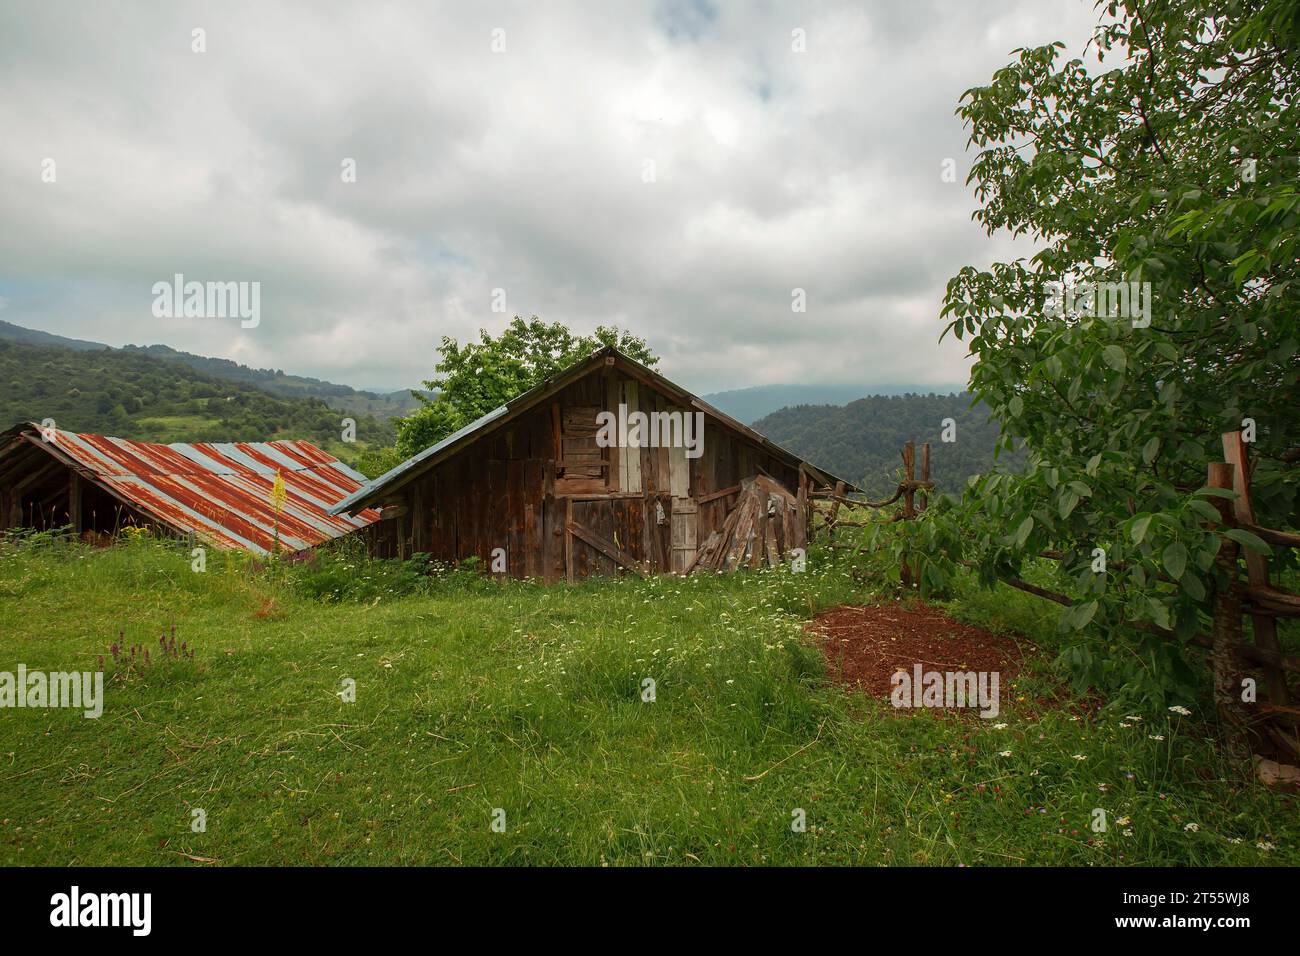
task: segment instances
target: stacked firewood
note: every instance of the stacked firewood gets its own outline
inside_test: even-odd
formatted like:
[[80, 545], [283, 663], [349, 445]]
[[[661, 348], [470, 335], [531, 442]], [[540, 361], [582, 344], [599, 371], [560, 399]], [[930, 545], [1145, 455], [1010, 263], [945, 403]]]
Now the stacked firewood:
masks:
[[742, 480], [737, 501], [719, 530], [712, 532], [701, 546], [687, 572], [731, 572], [741, 568], [778, 567], [795, 548], [806, 548], [806, 525], [797, 498], [778, 483], [764, 474]]

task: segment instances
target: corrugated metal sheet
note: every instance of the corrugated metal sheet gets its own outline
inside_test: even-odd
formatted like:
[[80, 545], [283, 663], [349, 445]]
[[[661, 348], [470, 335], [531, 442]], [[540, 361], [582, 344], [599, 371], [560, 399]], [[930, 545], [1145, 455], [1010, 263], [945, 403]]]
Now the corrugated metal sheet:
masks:
[[[200, 541], [222, 549], [269, 553], [274, 549], [277, 529], [281, 550], [293, 551], [311, 547], [365, 526], [379, 518], [379, 512], [370, 508], [355, 515], [333, 516], [329, 510], [365, 485], [368, 479], [309, 442], [158, 444], [59, 430], [52, 451], [71, 459], [81, 470], [147, 514], [180, 531], [193, 532]], [[282, 477], [287, 497], [277, 518], [270, 496], [278, 472]]]

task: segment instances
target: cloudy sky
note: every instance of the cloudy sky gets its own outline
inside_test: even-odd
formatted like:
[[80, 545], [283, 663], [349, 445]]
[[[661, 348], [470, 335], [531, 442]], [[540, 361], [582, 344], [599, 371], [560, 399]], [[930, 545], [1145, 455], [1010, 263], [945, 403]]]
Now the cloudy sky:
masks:
[[[961, 342], [938, 343], [942, 287], [958, 268], [1007, 256], [1012, 248], [972, 224], [965, 132], [952, 111], [965, 88], [985, 83], [1016, 47], [1060, 39], [1078, 53], [1095, 21], [1092, 0], [965, 0], [852, 3], [589, 2], [585, 3], [117, 3], [0, 1], [0, 320], [113, 345], [154, 343], [361, 386], [410, 386], [431, 374], [439, 339], [500, 330], [514, 313], [562, 321], [579, 331], [614, 322], [648, 339], [670, 377], [700, 392], [768, 383], [964, 383], [967, 363]], [[261, 282], [261, 324], [244, 330], [236, 319], [154, 317], [152, 285], [179, 272], [188, 280]], [[792, 313], [792, 289], [804, 289], [807, 312]], [[955, 159], [958, 182], [942, 182], [944, 159]], [[505, 312], [494, 311], [494, 290], [503, 290]]]

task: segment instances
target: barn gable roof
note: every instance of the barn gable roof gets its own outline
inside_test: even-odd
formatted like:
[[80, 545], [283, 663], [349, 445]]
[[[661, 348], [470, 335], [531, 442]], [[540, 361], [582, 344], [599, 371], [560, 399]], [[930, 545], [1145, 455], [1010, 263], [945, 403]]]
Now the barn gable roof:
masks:
[[[331, 514], [342, 514], [356, 507], [374, 505], [379, 497], [392, 492], [470, 445], [479, 438], [504, 425], [579, 379], [606, 365], [611, 365], [643, 381], [687, 407], [702, 412], [722, 425], [743, 435], [773, 455], [795, 467], [804, 466], [815, 478], [832, 485], [840, 479], [780, 446], [615, 348], [607, 345], [486, 414], [369, 482], [332, 508]], [[845, 481], [846, 489], [859, 491], [853, 483]]]
[[[368, 525], [380, 516], [373, 509], [342, 517], [330, 511], [334, 505], [363, 486], [367, 478], [308, 441], [293, 440], [231, 443], [163, 444], [66, 431], [23, 422], [0, 434], [0, 464], [27, 449], [38, 448], [90, 482], [160, 524], [221, 549], [269, 553], [277, 544], [289, 551], [303, 550]], [[281, 476], [287, 494], [278, 515], [269, 498], [277, 475]]]

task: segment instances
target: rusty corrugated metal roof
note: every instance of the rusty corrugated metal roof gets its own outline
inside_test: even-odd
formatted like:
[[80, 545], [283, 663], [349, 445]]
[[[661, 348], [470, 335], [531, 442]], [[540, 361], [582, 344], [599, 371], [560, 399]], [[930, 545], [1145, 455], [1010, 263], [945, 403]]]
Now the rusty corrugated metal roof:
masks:
[[[101, 484], [148, 515], [184, 533], [193, 532], [199, 540], [221, 549], [270, 553], [275, 547], [276, 527], [281, 550], [294, 551], [309, 548], [377, 521], [379, 512], [369, 508], [356, 515], [334, 516], [329, 510], [367, 483], [367, 478], [307, 441], [236, 443], [159, 444], [51, 429], [47, 441], [34, 423], [18, 429], [33, 443], [72, 463], [83, 475]], [[282, 476], [287, 497], [277, 517], [270, 497], [277, 473]]]

